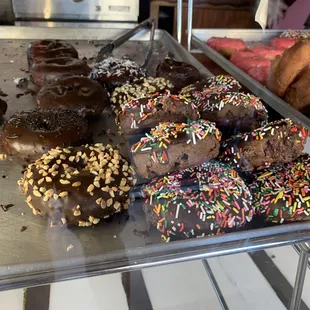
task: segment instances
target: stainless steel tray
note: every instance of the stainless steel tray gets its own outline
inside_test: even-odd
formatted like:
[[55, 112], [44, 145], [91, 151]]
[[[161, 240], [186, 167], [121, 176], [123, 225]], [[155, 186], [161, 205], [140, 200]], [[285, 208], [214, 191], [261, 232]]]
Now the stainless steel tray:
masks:
[[[134, 270], [138, 268], [235, 253], [300, 242], [310, 240], [310, 225], [306, 223], [293, 224], [282, 226], [255, 229], [214, 237], [172, 242], [168, 244], [160, 243], [160, 234], [155, 230], [149, 231], [138, 200], [129, 210], [129, 215], [123, 214], [116, 216], [110, 222], [100, 224], [93, 228], [49, 228], [46, 220], [38, 216], [34, 216], [19, 192], [16, 182], [21, 176], [21, 167], [10, 161], [0, 161], [0, 204], [15, 204], [6, 212], [0, 211], [0, 290], [29, 286], [104, 273]], [[26, 110], [35, 106], [35, 98], [28, 94], [16, 99], [16, 94], [23, 93], [14, 85], [13, 78], [28, 76], [24, 71], [27, 67], [25, 50], [32, 39], [47, 38], [54, 38], [68, 40], [75, 44], [82, 57], [93, 58], [100, 48], [96, 43], [111, 39], [120, 34], [121, 30], [101, 29], [52, 29], [20, 27], [2, 27], [0, 31], [0, 89], [9, 95], [6, 99], [9, 105], [7, 117], [17, 110]], [[212, 75], [169, 35], [163, 31], [156, 31], [155, 48], [151, 71], [155, 69], [158, 62], [169, 52], [179, 59], [190, 63], [199, 68], [203, 76]], [[148, 45], [149, 33], [142, 31], [115, 51], [116, 56], [125, 54], [142, 63], [141, 55], [145, 55]], [[101, 135], [103, 129], [115, 131], [114, 119], [107, 110], [103, 115], [101, 121], [94, 125], [95, 140], [115, 144], [122, 142], [122, 138], [114, 135]], [[26, 230], [21, 233], [21, 226], [27, 226]], [[74, 246], [70, 251], [66, 251], [69, 245]], [[126, 146], [122, 151], [126, 153]]]
[[218, 52], [206, 45], [207, 40], [212, 37], [222, 37], [241, 38], [247, 42], [263, 42], [267, 43], [270, 39], [281, 34], [284, 31], [272, 30], [258, 30], [250, 29], [252, 30], [240, 29], [192, 29], [192, 41], [194, 46], [199, 49], [212, 60], [225, 70], [227, 72], [235, 77], [242, 84], [249, 89], [252, 93], [261, 98], [271, 107], [283, 116], [285, 117], [289, 117], [295, 121], [298, 121], [308, 128], [310, 128], [310, 119], [295, 109], [273, 93], [267, 88], [248, 75], [248, 74], [241, 70], [220, 54]]

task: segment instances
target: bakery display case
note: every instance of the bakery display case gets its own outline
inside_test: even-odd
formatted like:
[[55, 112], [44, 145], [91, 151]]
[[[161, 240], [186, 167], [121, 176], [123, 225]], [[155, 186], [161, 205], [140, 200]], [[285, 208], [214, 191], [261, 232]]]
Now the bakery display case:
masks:
[[[0, 27], [1, 94], [0, 109], [5, 118], [1, 134], [0, 180], [1, 216], [0, 245], [0, 290], [13, 289], [102, 274], [130, 271], [148, 267], [251, 251], [292, 244], [301, 253], [290, 309], [298, 309], [310, 250], [309, 201], [309, 118], [284, 101], [204, 43], [212, 37], [237, 37], [249, 41], [264, 41], [280, 35], [279, 31], [193, 29], [188, 17], [188, 51], [164, 30], [154, 30], [153, 20], [147, 20], [134, 29], [110, 28], [84, 28]], [[231, 75], [216, 77], [189, 52], [193, 44]], [[58, 56], [42, 58], [42, 52], [53, 50]], [[50, 130], [53, 134], [48, 144], [41, 144]], [[40, 135], [27, 134], [26, 142], [20, 139], [29, 130]], [[77, 101], [76, 92], [88, 102]], [[193, 1], [188, 2], [188, 12], [190, 17]], [[62, 110], [55, 109], [56, 101]], [[222, 111], [229, 106], [228, 114]]]

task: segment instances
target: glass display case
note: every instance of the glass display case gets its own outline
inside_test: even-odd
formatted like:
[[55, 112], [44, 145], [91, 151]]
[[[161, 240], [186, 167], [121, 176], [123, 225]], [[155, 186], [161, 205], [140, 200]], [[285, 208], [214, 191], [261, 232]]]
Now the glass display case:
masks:
[[[205, 178], [199, 179], [205, 170], [208, 173], [218, 164], [213, 161], [211, 166], [200, 161], [199, 171], [179, 172], [179, 175], [174, 174], [178, 165], [171, 167], [166, 163], [162, 150], [158, 150], [138, 162], [141, 167], [147, 166], [149, 158], [155, 163], [166, 167], [151, 175], [158, 181], [150, 183], [151, 192], [149, 200], [146, 198], [145, 185], [150, 182], [150, 175], [142, 179], [138, 175], [136, 183], [130, 187], [130, 204], [127, 210], [116, 212], [110, 219], [101, 214], [101, 219], [91, 215], [71, 228], [70, 222], [75, 222], [63, 209], [69, 204], [66, 198], [79, 182], [70, 182], [75, 177], [64, 171], [60, 181], [67, 180], [71, 186], [69, 190], [60, 191], [47, 173], [55, 173], [49, 163], [55, 160], [56, 170], [61, 163], [56, 163], [56, 156], [64, 156], [65, 171], [71, 163], [80, 160], [73, 148], [55, 148], [47, 154], [53, 158], [42, 157], [40, 164], [43, 168], [33, 172], [38, 165], [18, 159], [5, 149], [5, 143], [13, 141], [12, 146], [20, 136], [11, 133], [6, 137], [4, 128], [2, 134], [0, 169], [3, 177], [0, 179], [1, 214], [0, 246], [0, 290], [36, 286], [66, 280], [118, 272], [133, 271], [148, 267], [201, 259], [216, 291], [220, 291], [206, 259], [231, 254], [242, 253], [286, 245], [294, 245], [300, 256], [290, 309], [299, 309], [310, 249], [307, 242], [310, 240], [310, 225], [306, 220], [271, 225], [265, 221], [252, 223], [252, 215], [245, 221], [241, 214], [238, 221], [239, 200], [224, 200], [226, 206], [219, 204], [220, 212], [225, 213], [225, 208], [235, 208], [233, 217], [229, 221], [242, 223], [241, 216], [246, 224], [239, 228], [223, 223], [227, 217], [220, 220], [215, 215], [214, 204], [210, 192], [223, 185], [205, 183]], [[33, 74], [34, 68], [26, 57], [29, 44], [35, 40], [61, 40], [71, 44], [78, 52], [80, 59], [92, 69], [113, 50], [113, 56], [120, 59], [125, 55], [147, 69], [148, 76], [159, 76], [158, 68], [168, 56], [184, 63], [178, 67], [190, 65], [199, 70], [201, 80], [207, 80], [214, 75], [190, 54], [198, 50], [191, 50], [194, 46], [239, 81], [243, 89], [260, 98], [272, 121], [289, 118], [303, 127], [293, 128], [301, 131], [305, 143], [310, 128], [310, 119], [231, 63], [230, 61], [205, 44], [212, 37], [240, 38], [247, 42], [264, 42], [280, 35], [280, 31], [191, 29], [193, 1], [188, 1], [188, 51], [165, 31], [149, 29], [153, 20], [148, 20], [132, 30], [117, 28], [68, 28], [68, 27], [43, 28], [43, 27], [21, 27], [22, 26], [0, 27], [1, 97], [7, 104], [6, 119], [18, 112], [31, 110], [30, 115], [37, 113], [33, 109], [37, 106], [38, 87]], [[112, 100], [112, 107], [107, 103], [101, 115], [88, 121], [89, 131], [93, 133], [89, 151], [97, 152], [100, 144], [119, 149], [119, 153], [134, 166], [139, 173], [144, 170], [138, 168], [134, 150], [142, 148], [138, 143], [146, 140], [151, 141], [150, 149], [157, 138], [149, 138], [152, 133], [145, 131], [129, 136], [119, 130], [119, 118], [115, 119]], [[203, 222], [210, 223], [205, 232], [198, 234], [200, 238], [193, 238], [194, 232], [172, 240], [177, 228], [179, 232], [192, 223], [186, 217], [178, 221], [181, 207], [190, 214], [192, 206], [200, 219], [196, 226], [200, 230]], [[166, 218], [157, 219], [157, 224], [147, 220], [149, 213], [144, 205], [150, 204], [158, 217], [161, 209], [168, 208], [176, 196], [181, 195], [184, 202], [175, 206], [173, 219], [178, 220], [176, 226], [165, 223]], [[42, 203], [49, 201], [49, 198], [58, 201], [59, 198], [63, 206], [54, 203], [48, 206], [52, 211], [43, 211], [31, 203], [40, 197]], [[299, 203], [306, 203], [309, 197], [309, 174], [305, 179]], [[234, 179], [252, 195], [246, 184], [249, 176], [236, 168], [245, 181], [234, 172]], [[198, 139], [203, 138], [194, 135], [192, 127], [185, 135], [188, 138], [184, 146], [191, 144], [194, 149]], [[199, 198], [196, 205], [190, 199], [192, 192], [205, 192], [209, 199], [204, 202]], [[99, 182], [99, 187], [94, 183], [91, 188], [87, 186], [86, 192], [91, 194], [96, 188], [105, 194], [105, 187], [100, 182], [107, 182], [107, 174]], [[88, 200], [81, 200], [80, 207], [71, 211], [78, 217], [88, 206]], [[187, 103], [194, 103], [195, 96], [189, 98], [176, 92], [174, 100], [183, 100]], [[40, 182], [46, 185], [33, 188], [31, 195], [24, 195], [33, 182]], [[54, 186], [52, 196], [44, 201], [50, 179]], [[119, 191], [123, 194], [125, 185], [119, 183], [111, 197], [118, 197]], [[167, 205], [154, 207], [151, 200], [158, 199], [158, 203], [168, 199]], [[61, 222], [55, 222], [52, 214], [62, 211]], [[48, 171], [42, 182], [31, 177]], [[108, 199], [100, 198], [101, 208], [105, 210]], [[207, 146], [197, 150], [196, 157], [205, 152]], [[168, 190], [159, 199], [157, 195], [166, 186]], [[140, 105], [138, 113], [143, 118], [145, 112]], [[305, 145], [303, 152], [310, 153], [309, 143]], [[193, 168], [186, 160], [183, 169]], [[192, 173], [197, 173], [199, 182], [192, 179]], [[224, 186], [225, 196], [236, 195], [236, 192], [228, 193]], [[59, 96], [63, 95], [63, 87], [58, 85]], [[179, 3], [178, 20], [181, 21], [182, 14]], [[173, 179], [169, 184], [159, 178]], [[181, 122], [185, 128], [191, 120]], [[208, 222], [207, 213], [215, 220]], [[51, 119], [42, 121], [50, 126]], [[113, 92], [108, 88], [109, 96], [113, 98]], [[106, 149], [99, 149], [98, 154], [106, 152]], [[86, 172], [84, 166], [77, 174]], [[180, 28], [178, 27], [178, 39], [181, 39]], [[158, 122], [166, 115], [159, 114]], [[130, 129], [137, 129], [132, 121]], [[99, 172], [93, 173], [94, 182]], [[160, 137], [160, 142], [170, 136]], [[126, 107], [118, 115], [126, 113]], [[222, 166], [216, 166], [216, 174]], [[222, 299], [222, 307], [228, 309]], [[65, 154], [75, 153], [71, 161], [71, 156]], [[76, 119], [76, 129], [78, 125], [79, 118]], [[218, 230], [213, 232], [213, 224]], [[43, 71], [43, 80], [47, 72]], [[172, 217], [172, 211], [166, 213]], [[43, 134], [47, 129], [41, 128]], [[92, 163], [91, 154], [88, 159]]]

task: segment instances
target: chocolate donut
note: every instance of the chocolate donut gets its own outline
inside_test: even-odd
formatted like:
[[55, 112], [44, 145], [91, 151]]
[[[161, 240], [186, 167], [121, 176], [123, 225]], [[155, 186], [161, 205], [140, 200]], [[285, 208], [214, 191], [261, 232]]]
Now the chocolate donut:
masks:
[[7, 154], [30, 160], [35, 160], [50, 149], [58, 146], [63, 147], [71, 145], [79, 145], [86, 142], [89, 138], [88, 125], [87, 121], [75, 111], [65, 110], [59, 109], [55, 110], [41, 109], [34, 109], [34, 110], [18, 113], [12, 116], [4, 125], [3, 130], [2, 141], [4, 149]]
[[212, 161], [195, 167], [172, 173], [160, 178], [155, 179], [145, 186], [143, 190], [145, 198], [143, 208], [145, 212], [147, 221], [158, 229], [162, 234], [163, 239], [167, 242], [176, 237], [184, 239], [219, 234], [236, 230], [252, 220], [253, 213], [251, 193], [236, 171], [221, 163], [216, 161]]
[[254, 207], [257, 211], [257, 214], [262, 216], [267, 222], [280, 223], [295, 221], [299, 221], [310, 220], [310, 158], [308, 154], [304, 154], [292, 162], [268, 168], [254, 173], [251, 177], [253, 181], [249, 187], [253, 194]]
[[131, 151], [136, 168], [136, 172], [143, 178], [149, 178], [165, 174], [169, 172], [195, 166], [217, 157], [219, 153], [219, 142], [221, 138], [221, 134], [215, 126], [215, 124], [204, 120], [200, 120], [187, 123], [161, 123], [147, 134], [131, 147]]
[[224, 137], [228, 137], [234, 134], [250, 131], [265, 125], [268, 120], [268, 113], [265, 107], [259, 98], [249, 94], [239, 93], [220, 93], [206, 94], [203, 92], [197, 95], [195, 103], [197, 106], [202, 118], [210, 121], [215, 122], [220, 131], [222, 131]]
[[27, 52], [27, 56], [29, 67], [43, 60], [51, 58], [69, 57], [70, 58], [78, 58], [78, 53], [76, 49], [72, 45], [62, 41], [56, 40], [42, 40], [36, 41], [31, 43], [28, 48]]
[[123, 111], [118, 117], [120, 127], [125, 135], [132, 135], [137, 134], [154, 127], [161, 122], [173, 122], [180, 123], [185, 122], [188, 120], [198, 120], [200, 117], [197, 107], [189, 101], [184, 100], [178, 96], [169, 94], [165, 94], [161, 95], [157, 95], [144, 97], [143, 98], [133, 99], [128, 103], [123, 106]]
[[47, 84], [53, 83], [62, 78], [72, 76], [88, 76], [90, 72], [90, 69], [84, 61], [72, 58], [67, 58], [63, 57], [65, 58], [60, 58], [46, 59], [34, 65], [31, 73], [32, 80], [34, 84], [40, 88]]
[[122, 107], [130, 101], [135, 98], [141, 98], [147, 95], [151, 95], [157, 93], [162, 94], [160, 93], [168, 92], [172, 91], [174, 87], [169, 81], [163, 78], [159, 77], [155, 78], [151, 77], [136, 79], [133, 83], [129, 84], [124, 84], [123, 86], [115, 88], [111, 96], [112, 107], [116, 115], [122, 111]]
[[7, 110], [7, 105], [6, 101], [5, 101], [0, 98], [0, 124], [2, 123], [2, 119], [5, 114]]
[[102, 88], [100, 84], [93, 80], [82, 76], [73, 76], [61, 79], [52, 84], [44, 86], [39, 92], [37, 96], [37, 101], [38, 107], [50, 109], [58, 109], [58, 108], [78, 111], [82, 116], [97, 116], [101, 114], [105, 106], [109, 105], [109, 98], [107, 92]]
[[89, 226], [96, 224], [102, 219], [105, 219], [116, 213], [128, 208], [130, 202], [129, 197], [130, 186], [134, 183], [134, 173], [126, 160], [122, 158], [118, 150], [113, 149], [110, 145], [104, 146], [100, 144], [88, 146], [62, 148], [58, 147], [51, 150], [34, 163], [29, 165], [20, 184], [26, 198], [26, 202], [33, 211], [34, 215], [38, 214], [49, 218], [50, 226], [64, 225]]
[[195, 82], [200, 80], [200, 74], [198, 69], [191, 65], [186, 63], [177, 61], [168, 57], [164, 61], [159, 64], [156, 70], [156, 76], [164, 78], [170, 81], [175, 87], [175, 91], [180, 91], [184, 87]]
[[107, 88], [110, 93], [112, 93], [116, 87], [120, 87], [124, 84], [133, 82], [136, 78], [142, 78], [146, 76], [146, 70], [144, 69], [131, 59], [124, 57], [120, 59], [113, 57], [108, 57], [99, 63], [95, 64], [91, 72], [90, 77], [100, 83], [103, 87]]
[[220, 157], [221, 160], [228, 163], [235, 169], [245, 171], [250, 171], [254, 169], [262, 169], [268, 167], [272, 164], [284, 163], [289, 162], [297, 158], [302, 153], [309, 133], [305, 128], [298, 123], [296, 123], [289, 119], [284, 119], [270, 123], [263, 127], [247, 133], [237, 135], [223, 142], [221, 146]]

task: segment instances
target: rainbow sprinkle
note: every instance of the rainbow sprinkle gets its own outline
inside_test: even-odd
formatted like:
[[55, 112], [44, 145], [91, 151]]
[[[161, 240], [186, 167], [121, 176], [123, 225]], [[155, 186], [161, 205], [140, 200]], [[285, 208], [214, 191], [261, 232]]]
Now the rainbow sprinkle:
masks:
[[230, 231], [235, 228], [242, 227], [248, 222], [252, 220], [253, 210], [251, 206], [252, 198], [251, 193], [243, 181], [236, 172], [225, 165], [217, 161], [208, 162], [199, 166], [172, 173], [160, 178], [156, 178], [144, 187], [143, 190], [145, 201], [144, 209], [147, 215], [151, 215], [152, 224], [162, 233], [164, 241], [169, 241], [172, 236], [178, 236], [183, 238], [200, 237], [207, 235], [212, 235]]

